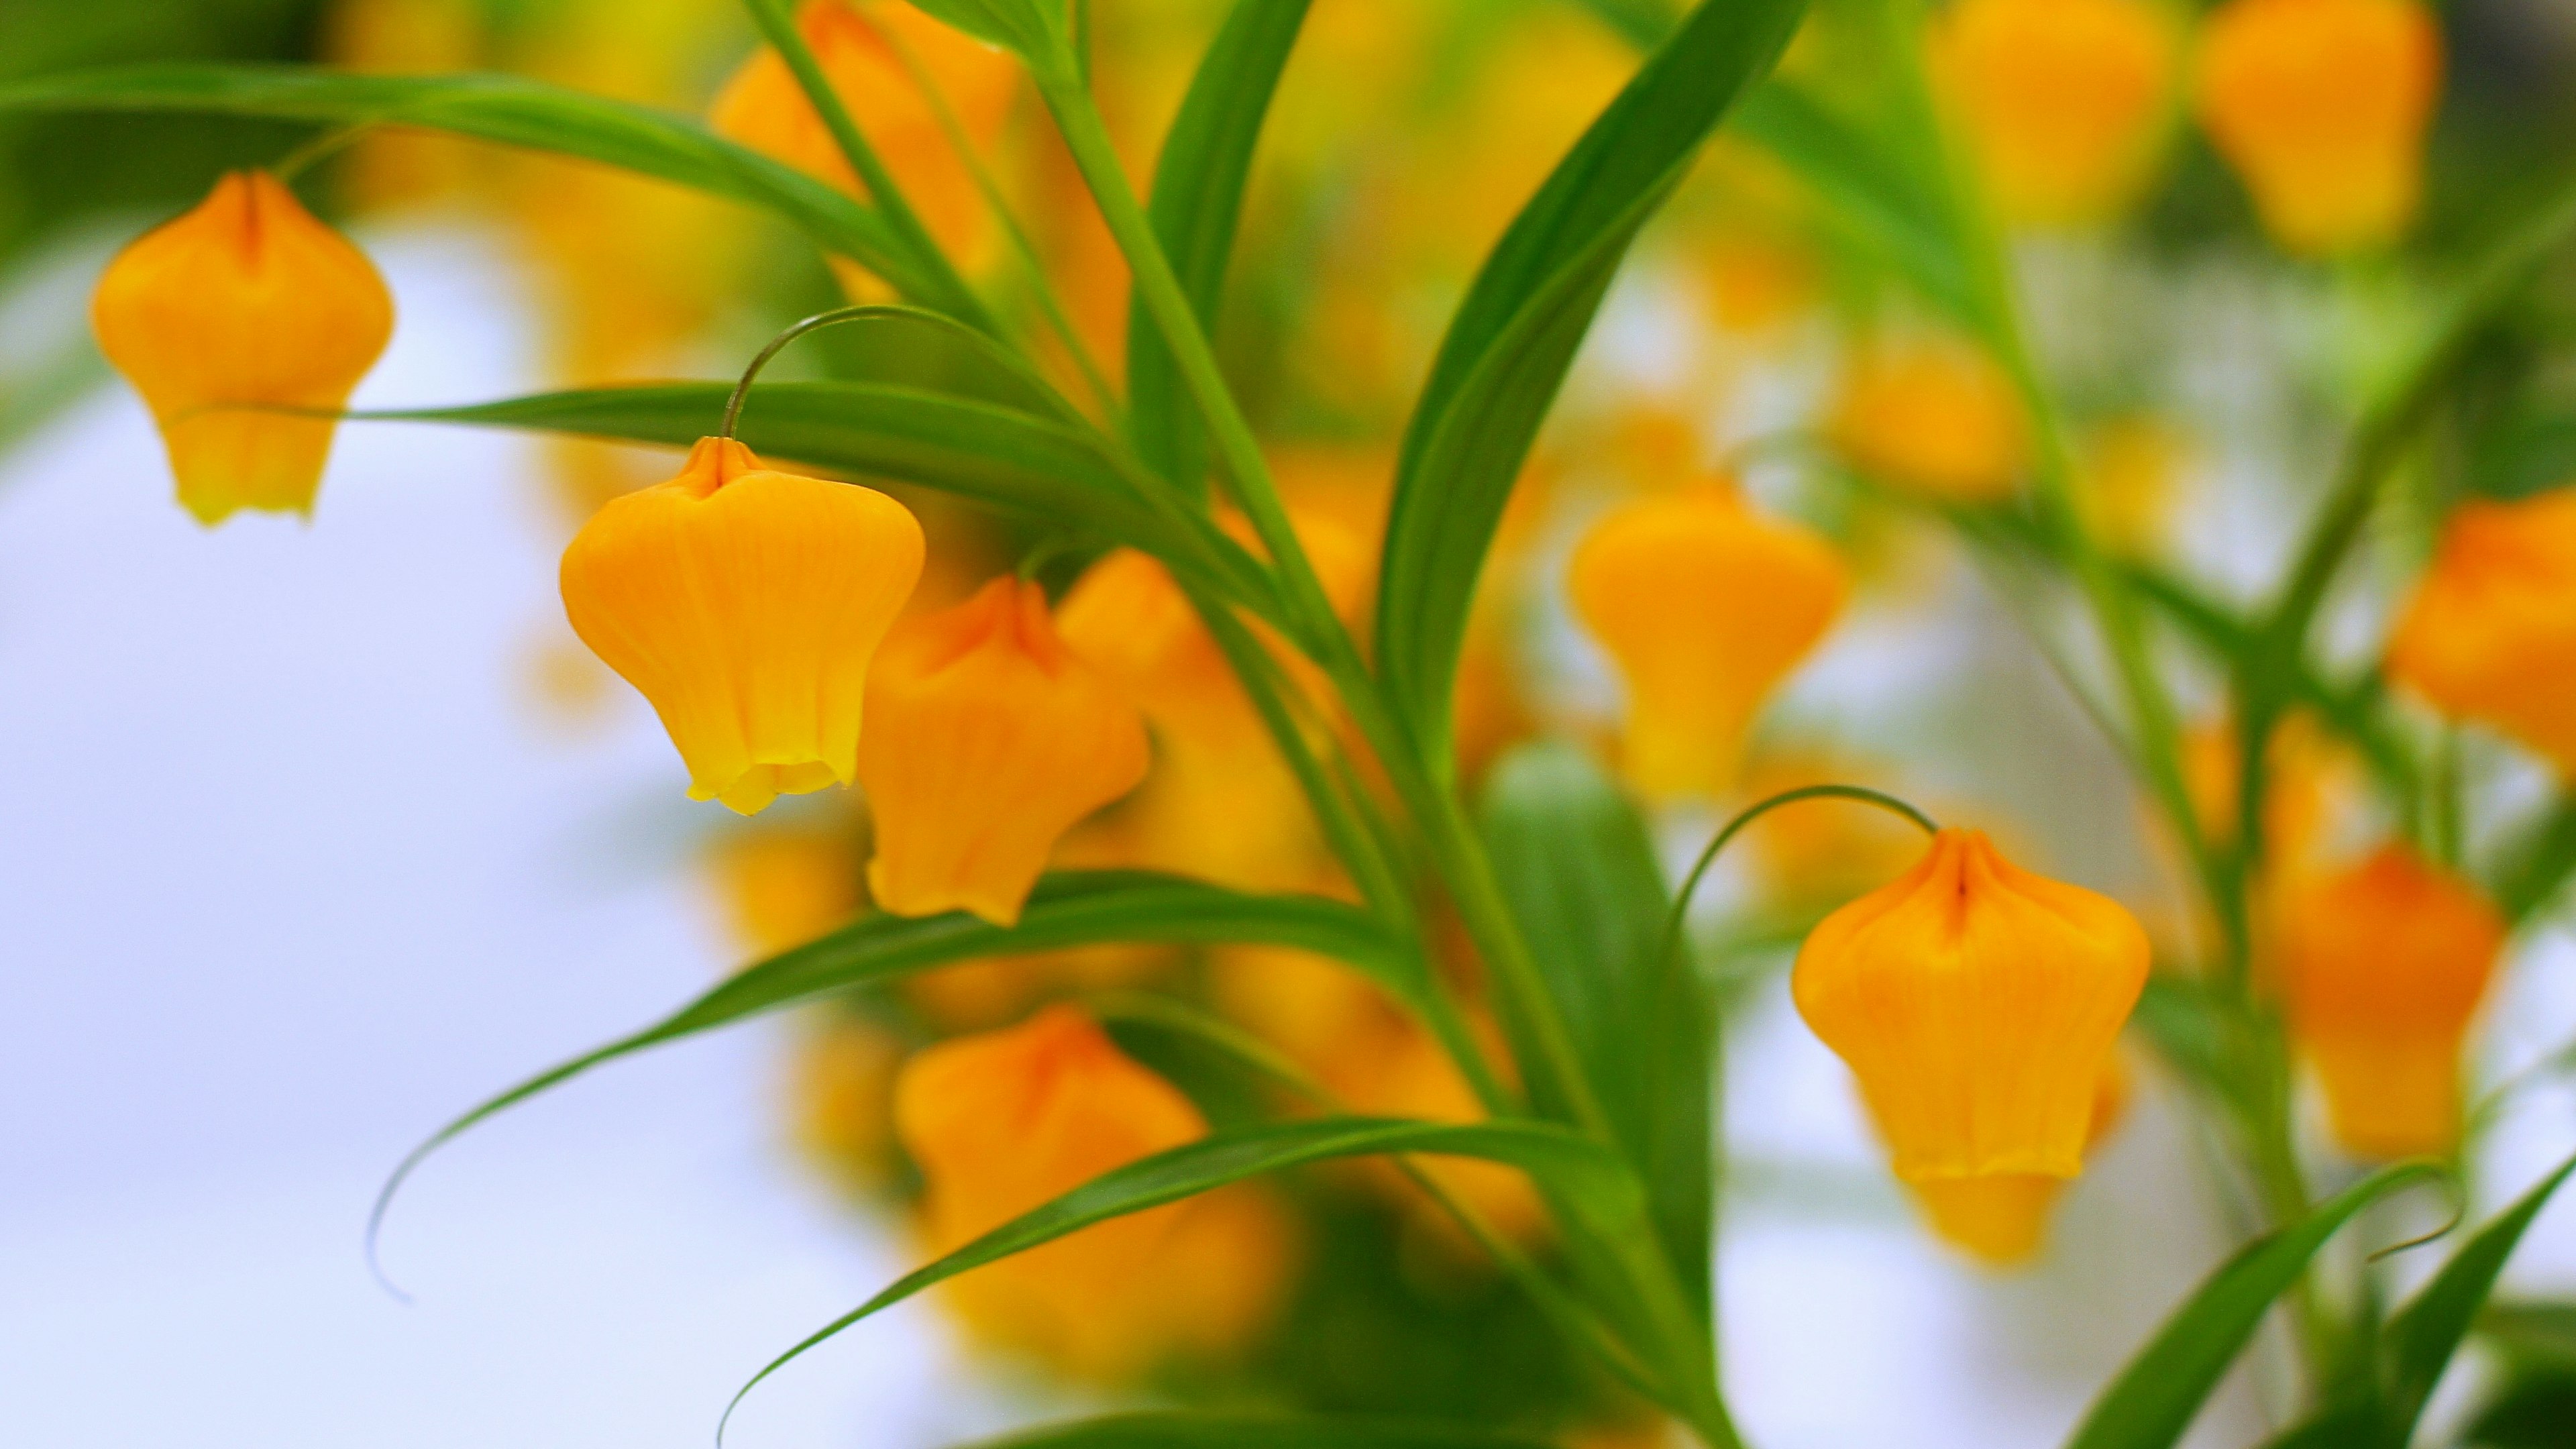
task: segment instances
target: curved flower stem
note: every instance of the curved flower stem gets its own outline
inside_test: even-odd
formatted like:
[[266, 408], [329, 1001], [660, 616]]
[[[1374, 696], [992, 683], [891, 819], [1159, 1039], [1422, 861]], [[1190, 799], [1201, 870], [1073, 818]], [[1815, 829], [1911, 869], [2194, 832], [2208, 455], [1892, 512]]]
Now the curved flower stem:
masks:
[[266, 168], [279, 182], [290, 185], [307, 169], [362, 137], [372, 126], [373, 122], [361, 121], [320, 132], [296, 147]]
[[728, 441], [734, 439], [741, 411], [753, 382], [769, 362], [789, 344], [812, 332], [840, 323], [871, 315], [884, 315], [888, 309], [878, 304], [862, 304], [830, 310], [804, 318], [781, 330], [753, 358], [741, 375], [725, 406], [717, 436]]
[[1683, 880], [1663, 924], [1652, 959], [1658, 974], [1657, 999], [1679, 961], [1679, 946], [1690, 901], [1702, 879], [1728, 844], [1750, 825], [1775, 809], [1809, 799], [1842, 799], [1868, 804], [1900, 815], [1934, 836], [1941, 827], [1924, 812], [1896, 796], [1862, 786], [1827, 783], [1792, 789], [1764, 799], [1738, 813], [1711, 839]]

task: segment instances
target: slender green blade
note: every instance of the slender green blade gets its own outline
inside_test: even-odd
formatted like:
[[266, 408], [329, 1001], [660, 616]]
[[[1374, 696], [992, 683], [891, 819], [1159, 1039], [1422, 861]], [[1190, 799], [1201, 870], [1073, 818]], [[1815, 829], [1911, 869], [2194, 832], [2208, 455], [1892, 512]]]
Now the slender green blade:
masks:
[[1657, 1233], [1696, 1314], [1705, 1322], [1710, 1311], [1713, 1150], [1710, 1107], [1713, 1024], [1696, 972], [1654, 958], [1670, 899], [1645, 823], [1630, 799], [1582, 750], [1551, 741], [1522, 747], [1498, 761], [1485, 791], [1479, 822], [1493, 865], [1621, 1144], [1648, 1184]]
[[2526, 1231], [2556, 1191], [2576, 1170], [2576, 1157], [2572, 1157], [2474, 1235], [2386, 1326], [2386, 1444], [2401, 1447], [2407, 1443], [2436, 1385], [2492, 1293], [2500, 1273]]
[[[760, 455], [849, 475], [895, 479], [949, 492], [1053, 530], [1133, 545], [1271, 619], [1281, 612], [1259, 562], [1210, 525], [1154, 509], [1141, 497], [1087, 429], [986, 400], [917, 387], [857, 382], [764, 383], [755, 388], [741, 417], [739, 436]], [[717, 383], [676, 383], [568, 391], [463, 406], [359, 413], [355, 417], [537, 430], [683, 447], [716, 430], [730, 386]]]
[[2509, 919], [2520, 924], [2549, 905], [2576, 871], [2576, 794], [2563, 795], [2509, 852], [2498, 882], [2498, 898]]
[[735, 1405], [757, 1385], [805, 1352], [870, 1316], [976, 1267], [1037, 1247], [1101, 1221], [1148, 1210], [1258, 1175], [1337, 1158], [1403, 1153], [1473, 1157], [1517, 1167], [1548, 1188], [1552, 1200], [1569, 1206], [1584, 1233], [1613, 1243], [1646, 1232], [1643, 1190], [1618, 1157], [1584, 1136], [1550, 1124], [1519, 1121], [1449, 1124], [1375, 1118], [1341, 1117], [1250, 1126], [1225, 1131], [1110, 1171], [901, 1278], [857, 1308], [817, 1331], [760, 1370], [735, 1396]]
[[[1278, 83], [1303, 24], [1311, 0], [1238, 0], [1199, 66], [1161, 150], [1148, 207], [1149, 218], [1203, 329], [1213, 335], [1255, 149]], [[1195, 489], [1204, 481], [1208, 452], [1203, 426], [1166, 342], [1140, 301], [1131, 302], [1127, 356], [1131, 435], [1148, 466], [1176, 484]]]
[[406, 1157], [382, 1189], [368, 1225], [370, 1253], [385, 1212], [401, 1183], [428, 1154], [491, 1116], [603, 1064], [639, 1051], [843, 991], [869, 987], [948, 963], [1106, 943], [1255, 944], [1296, 947], [1345, 961], [1410, 1001], [1424, 989], [1413, 955], [1361, 910], [1322, 897], [1247, 894], [1177, 877], [1137, 872], [1064, 872], [1042, 878], [1015, 927], [1002, 928], [960, 912], [916, 918], [874, 914], [812, 942], [754, 963], [664, 1020], [546, 1071], [480, 1104], [446, 1126]]
[[2383, 1170], [2330, 1199], [2296, 1224], [2255, 1239], [2215, 1272], [2106, 1389], [2067, 1444], [2067, 1449], [2172, 1449], [2279, 1297], [2295, 1283], [2328, 1240], [2365, 1206], [2413, 1183], [2448, 1177], [2443, 1169], [2426, 1163], [2406, 1163]]
[[1051, 60], [1056, 44], [1065, 38], [1065, 14], [1072, 0], [912, 0], [919, 9], [968, 34], [1010, 50], [1035, 63]]
[[973, 1449], [1547, 1449], [1543, 1442], [1470, 1426], [1363, 1419], [1266, 1417], [1215, 1413], [1166, 1412], [1121, 1414], [1040, 1428], [981, 1443]]
[[917, 301], [968, 316], [981, 315], [974, 299], [957, 297], [910, 263], [876, 212], [817, 179], [711, 134], [688, 118], [507, 74], [384, 76], [279, 66], [192, 64], [145, 64], [57, 74], [0, 86], [0, 110], [150, 110], [249, 115], [332, 124], [370, 123], [440, 130], [513, 147], [561, 154], [628, 170], [770, 210], [825, 248], [860, 262]]
[[1406, 432], [1386, 534], [1376, 629], [1378, 665], [1424, 759], [1446, 771], [1451, 691], [1470, 604], [1493, 533], [1543, 421], [1631, 241], [1678, 181], [1737, 95], [1772, 65], [1806, 7], [1803, 0], [1708, 0], [1657, 50], [1551, 174], [1490, 254], [1453, 320]]

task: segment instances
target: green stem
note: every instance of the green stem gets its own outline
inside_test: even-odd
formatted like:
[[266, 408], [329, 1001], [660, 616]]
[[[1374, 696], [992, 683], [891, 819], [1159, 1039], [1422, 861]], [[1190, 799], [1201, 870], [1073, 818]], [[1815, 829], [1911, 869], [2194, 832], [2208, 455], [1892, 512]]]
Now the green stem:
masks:
[[1256, 438], [1223, 377], [1212, 349], [1074, 65], [1060, 54], [1032, 60], [1033, 73], [1074, 159], [1130, 266], [1138, 296], [1162, 333], [1235, 485], [1237, 499], [1283, 580], [1291, 609], [1303, 615], [1309, 653], [1328, 669], [1360, 728], [1421, 825], [1470, 935], [1500, 988], [1511, 994], [1531, 1025], [1547, 1078], [1579, 1126], [1608, 1143], [1610, 1128], [1542, 978], [1455, 799], [1419, 776], [1401, 730], [1377, 703], [1377, 691], [1297, 539]]
[[735, 438], [739, 418], [749, 391], [758, 375], [772, 359], [788, 345], [809, 333], [840, 323], [886, 312], [886, 308], [876, 304], [861, 304], [832, 310], [804, 318], [781, 330], [754, 357], [741, 375], [724, 408], [717, 437], [728, 440]]
[[784, 0], [744, 0], [757, 27], [787, 65], [867, 193], [868, 198], [905, 250], [947, 296], [938, 299], [980, 330], [999, 338], [1003, 332], [992, 314], [918, 218], [896, 182], [853, 119], [832, 82], [804, 40]]
[[362, 137], [373, 123], [363, 121], [323, 131], [296, 147], [267, 168], [279, 182], [290, 185], [307, 169]]
[[1069, 317], [1030, 236], [978, 152], [942, 88], [914, 50], [890, 30], [884, 36], [929, 106], [951, 149], [966, 169], [1021, 265], [1043, 318], [1062, 343], [1116, 433], [1123, 406], [1113, 386]]

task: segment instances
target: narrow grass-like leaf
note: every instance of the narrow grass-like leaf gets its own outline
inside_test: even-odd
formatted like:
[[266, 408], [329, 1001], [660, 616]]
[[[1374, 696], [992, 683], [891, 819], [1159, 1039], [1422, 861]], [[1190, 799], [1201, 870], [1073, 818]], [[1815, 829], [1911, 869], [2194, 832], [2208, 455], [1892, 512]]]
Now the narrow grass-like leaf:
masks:
[[[1213, 335], [1254, 152], [1281, 74], [1302, 27], [1311, 0], [1238, 0], [1205, 55], [1163, 144], [1147, 209], [1154, 230], [1204, 330]], [[1178, 485], [1194, 489], [1203, 481], [1208, 456], [1203, 424], [1165, 341], [1140, 301], [1131, 302], [1127, 350], [1130, 432], [1146, 465]]]
[[762, 1381], [807, 1351], [862, 1320], [963, 1272], [1045, 1244], [1098, 1222], [1151, 1209], [1259, 1175], [1336, 1158], [1406, 1153], [1475, 1157], [1519, 1168], [1548, 1189], [1551, 1200], [1568, 1206], [1586, 1235], [1608, 1242], [1632, 1241], [1647, 1231], [1644, 1194], [1632, 1173], [1605, 1147], [1577, 1133], [1545, 1123], [1506, 1121], [1463, 1124], [1345, 1117], [1252, 1126], [1221, 1132], [1108, 1172], [914, 1271], [788, 1350], [755, 1374], [735, 1396], [735, 1405]]
[[2550, 904], [2576, 872], [2576, 794], [2563, 795], [2510, 849], [2497, 882], [2498, 899], [2510, 920], [2520, 923]]
[[1488, 546], [1532, 444], [1630, 242], [1675, 185], [1737, 95], [1771, 66], [1804, 11], [1804, 0], [1708, 0], [1654, 54], [1551, 174], [1489, 255], [1452, 322], [1406, 431], [1386, 534], [1375, 635], [1379, 670], [1420, 751], [1436, 770], [1447, 771], [1451, 689], [1468, 613]]
[[2172, 1449], [2279, 1297], [2295, 1283], [2324, 1244], [2361, 1209], [2407, 1185], [2447, 1177], [2445, 1170], [2427, 1163], [2407, 1163], [2384, 1169], [2322, 1204], [2300, 1222], [2253, 1240], [2216, 1271], [2103, 1392], [2067, 1445], [2067, 1449]]
[[[993, 402], [915, 387], [846, 382], [768, 383], [754, 387], [738, 435], [759, 454], [850, 475], [895, 479], [950, 492], [1055, 530], [1134, 545], [1274, 621], [1282, 613], [1261, 564], [1202, 518], [1152, 507], [1087, 429]], [[715, 430], [730, 386], [716, 383], [676, 383], [552, 393], [466, 406], [367, 412], [356, 417], [538, 430], [684, 447]]]
[[2526, 1230], [2576, 1168], [2573, 1156], [2475, 1234], [2386, 1326], [2386, 1445], [2398, 1449], [2407, 1443], [2433, 1390], [2490, 1296], [2501, 1272]]
[[1013, 51], [1033, 63], [1049, 63], [1055, 51], [1069, 36], [1068, 13], [1072, 0], [913, 0], [919, 9], [970, 35]]
[[868, 987], [948, 963], [1106, 943], [1265, 944], [1312, 951], [1350, 964], [1408, 1001], [1425, 989], [1415, 956], [1363, 911], [1322, 897], [1247, 894], [1177, 877], [1135, 872], [1065, 872], [1043, 877], [1015, 927], [998, 927], [960, 911], [916, 919], [878, 914], [745, 968], [665, 1020], [557, 1066], [479, 1105], [443, 1128], [405, 1158], [382, 1189], [369, 1222], [370, 1252], [386, 1209], [405, 1178], [429, 1153], [491, 1116], [607, 1062], [639, 1051], [843, 991]]
[[387, 77], [276, 65], [148, 64], [58, 74], [0, 85], [0, 109], [148, 110], [249, 115], [343, 125], [364, 123], [425, 128], [614, 166], [770, 210], [829, 251], [849, 256], [923, 304], [971, 317], [981, 315], [981, 306], [914, 266], [875, 211], [815, 178], [715, 136], [685, 117], [519, 77], [495, 74]]
[[1548, 1449], [1542, 1441], [1469, 1426], [1353, 1418], [1293, 1418], [1193, 1412], [1121, 1414], [1034, 1429], [978, 1444], [970, 1449]]
[[1647, 1182], [1659, 1238], [1686, 1295], [1704, 1322], [1709, 1311], [1713, 1206], [1710, 1070], [1713, 1024], [1697, 972], [1655, 959], [1670, 897], [1643, 818], [1626, 795], [1584, 752], [1558, 742], [1519, 747], [1495, 765], [1481, 802], [1480, 827], [1497, 875], [1620, 1143]]

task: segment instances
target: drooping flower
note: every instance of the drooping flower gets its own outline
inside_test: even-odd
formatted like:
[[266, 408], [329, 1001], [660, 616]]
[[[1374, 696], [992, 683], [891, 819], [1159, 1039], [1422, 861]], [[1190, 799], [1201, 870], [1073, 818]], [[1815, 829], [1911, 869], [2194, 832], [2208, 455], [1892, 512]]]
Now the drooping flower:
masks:
[[585, 644], [650, 700], [691, 774], [690, 798], [719, 800], [741, 814], [757, 813], [780, 794], [803, 793], [854, 780], [868, 665], [921, 571], [925, 544], [919, 524], [900, 503], [875, 490], [773, 470], [732, 439], [702, 438], [677, 476], [602, 506], [566, 548], [559, 573], [568, 619]]
[[[895, 1120], [901, 1140], [924, 1176], [920, 1223], [929, 1251], [945, 1253], [1103, 1173], [1206, 1135], [1206, 1122], [1179, 1091], [1123, 1055], [1092, 1020], [1073, 1007], [1057, 1005], [1014, 1028], [950, 1040], [922, 1051], [905, 1065], [895, 1087]], [[1241, 1185], [1099, 1224], [969, 1272], [944, 1285], [952, 1307], [980, 1334], [1089, 1378], [1125, 1380], [1177, 1352], [1217, 1353], [1236, 1345], [1267, 1316], [1289, 1262], [1287, 1227], [1267, 1200]]]
[[1059, 637], [1042, 587], [1004, 575], [955, 608], [898, 625], [879, 655], [869, 680], [869, 728], [859, 743], [858, 768], [876, 823], [875, 855], [868, 868], [869, 888], [880, 907], [902, 916], [966, 909], [998, 925], [1012, 926], [1059, 836], [1084, 817], [1135, 788], [1149, 766], [1143, 718], [1105, 680], [1070, 652]]
[[328, 456], [336, 420], [259, 409], [338, 410], [384, 349], [394, 324], [391, 294], [364, 253], [305, 209], [281, 181], [262, 170], [226, 174], [200, 205], [132, 242], [105, 269], [92, 300], [92, 322], [101, 349], [149, 405], [164, 440], [182, 505], [209, 526], [244, 508], [309, 514]]
[[1963, 503], [1995, 502], [2010, 496], [2020, 480], [2028, 449], [2023, 407], [2010, 381], [1990, 358], [1963, 345], [1915, 343], [1876, 346], [1857, 357], [1845, 379], [1830, 430], [1835, 446], [1860, 470], [1898, 488], [1938, 500]]
[[[1929, 1180], [1909, 1186], [1935, 1235], [1989, 1267], [2008, 1268], [2030, 1262], [2044, 1243], [2050, 1213], [2068, 1183], [2063, 1177], [2019, 1173]], [[2096, 1087], [2085, 1147], [2088, 1152], [2113, 1130], [2125, 1110], [2129, 1091], [2128, 1072], [2117, 1050], [2109, 1055]]]
[[2468, 883], [2392, 843], [2348, 869], [2303, 880], [2282, 893], [2275, 923], [2278, 980], [2294, 1041], [2321, 1083], [2334, 1133], [2347, 1149], [2363, 1157], [2388, 1158], [2445, 1151], [2459, 1133], [2461, 1049], [2508, 933], [2500, 913]]
[[1793, 993], [1800, 1013], [1817, 1035], [1847, 1063], [1891, 1149], [1895, 1173], [1909, 1183], [2004, 1174], [2071, 1177], [2079, 1171], [2100, 1072], [2145, 981], [2150, 951], [2144, 931], [2128, 910], [2109, 898], [2020, 869], [2003, 858], [1981, 831], [1943, 829], [1919, 864], [1902, 878], [1833, 912], [1807, 937], [1794, 968]]
[[[843, 0], [808, 0], [798, 11], [798, 29], [847, 110], [925, 225], [950, 253], [974, 267], [990, 244], [993, 228], [972, 172], [952, 148], [935, 107], [912, 73], [913, 63], [935, 84], [970, 145], [988, 150], [1003, 131], [1019, 84], [1018, 66], [1010, 56], [903, 3], [859, 6]], [[860, 196], [862, 184], [783, 59], [765, 47], [735, 72], [710, 107], [709, 123], [716, 132]]]
[[2424, 137], [2441, 85], [2442, 37], [2430, 12], [2412, 0], [2227, 0], [2204, 21], [2196, 71], [2197, 112], [2218, 150], [2245, 181], [2268, 232], [2293, 253], [2323, 256], [2392, 242], [2414, 217], [2422, 186]]
[[2517, 502], [2466, 502], [2451, 513], [2431, 566], [2404, 607], [2388, 650], [2388, 672], [2447, 713], [2487, 724], [2540, 752], [2570, 776], [2576, 776], [2576, 640], [2576, 487], [2563, 487]]
[[2176, 47], [2172, 22], [2147, 0], [1961, 0], [1942, 19], [1936, 51], [1948, 90], [1994, 205], [2009, 222], [2074, 226], [2106, 220], [2132, 197], [2150, 160], [2171, 89]]
[[1714, 792], [1733, 778], [1751, 723], [1770, 692], [1810, 652], [1832, 623], [1849, 588], [1846, 570], [1826, 542], [1803, 528], [1757, 516], [1727, 486], [1691, 488], [1631, 504], [1608, 515], [1585, 536], [1574, 553], [1569, 580], [1577, 615], [1617, 662], [1628, 686], [1624, 771], [1640, 790], [1659, 796]]

